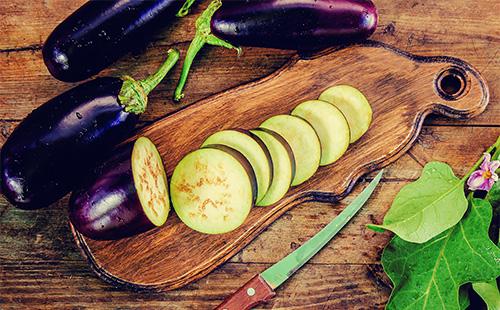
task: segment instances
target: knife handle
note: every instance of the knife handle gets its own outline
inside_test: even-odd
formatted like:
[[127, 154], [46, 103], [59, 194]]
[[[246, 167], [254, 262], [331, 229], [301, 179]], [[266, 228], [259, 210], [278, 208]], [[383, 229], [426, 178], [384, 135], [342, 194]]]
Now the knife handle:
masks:
[[250, 309], [255, 306], [265, 302], [269, 300], [275, 296], [275, 292], [273, 290], [265, 281], [262, 277], [258, 274], [249, 281], [235, 292], [224, 300], [215, 310], [243, 310]]

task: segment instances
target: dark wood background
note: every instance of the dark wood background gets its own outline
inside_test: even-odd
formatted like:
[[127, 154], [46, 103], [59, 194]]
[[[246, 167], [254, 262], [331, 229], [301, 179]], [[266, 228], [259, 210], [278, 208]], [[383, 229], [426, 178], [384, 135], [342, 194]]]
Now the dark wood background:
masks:
[[[376, 0], [380, 16], [379, 28], [373, 38], [420, 55], [447, 55], [459, 57], [471, 63], [482, 72], [490, 85], [491, 102], [486, 112], [472, 120], [464, 122], [435, 117], [428, 119], [417, 143], [408, 153], [388, 168], [383, 182], [368, 205], [328, 246], [279, 290], [277, 297], [264, 308], [311, 309], [370, 309], [383, 307], [390, 293], [389, 283], [379, 263], [381, 251], [390, 238], [390, 234], [376, 234], [366, 229], [364, 224], [380, 221], [400, 188], [418, 177], [422, 167], [427, 161], [440, 160], [449, 163], [458, 175], [463, 175], [484, 149], [495, 141], [500, 132], [500, 59], [498, 53], [500, 49], [500, 3], [495, 0], [480, 0], [473, 3], [463, 0], [436, 1]], [[31, 212], [15, 209], [0, 197], [0, 309], [41, 308], [139, 308], [202, 309], [211, 308], [249, 279], [283, 257], [312, 236], [345, 207], [360, 192], [357, 186], [352, 194], [339, 204], [306, 203], [284, 215], [248, 246], [229, 261], [206, 277], [181, 289], [166, 293], [135, 292], [114, 288], [96, 277], [75, 247], [68, 225], [65, 199], [47, 209]], [[15, 127], [31, 110], [71, 86], [53, 79], [42, 64], [41, 49], [44, 40], [57, 23], [82, 4], [83, 0], [59, 0], [29, 1], [0, 1], [0, 146]], [[247, 48], [239, 59], [233, 52], [217, 48], [207, 48], [200, 56], [188, 82], [184, 104], [189, 104], [217, 92], [259, 78], [276, 70], [292, 56], [294, 52], [254, 48]], [[126, 72], [141, 77], [152, 71], [161, 61], [169, 47], [174, 46], [185, 52], [193, 33], [195, 16], [206, 6], [206, 0], [190, 16], [178, 21], [156, 39], [146, 51], [126, 58], [102, 74], [119, 75]], [[142, 117], [144, 125], [182, 107], [170, 101], [180, 70], [179, 66], [152, 95], [148, 112]]]

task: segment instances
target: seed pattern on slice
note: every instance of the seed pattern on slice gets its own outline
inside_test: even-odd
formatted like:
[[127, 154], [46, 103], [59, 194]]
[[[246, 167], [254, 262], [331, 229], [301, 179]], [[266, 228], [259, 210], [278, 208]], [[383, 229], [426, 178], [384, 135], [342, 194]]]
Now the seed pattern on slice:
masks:
[[217, 234], [229, 232], [240, 226], [246, 218], [254, 201], [254, 185], [252, 181], [251, 168], [248, 163], [242, 163], [241, 159], [234, 156], [220, 149], [210, 147], [197, 150], [189, 154], [182, 159], [174, 170], [171, 181], [171, 196], [174, 209], [181, 220], [189, 227], [200, 232], [210, 234]]
[[265, 146], [261, 144], [260, 140], [257, 140], [248, 133], [242, 130], [223, 130], [213, 134], [206, 139], [202, 145], [203, 147], [215, 144], [225, 145], [234, 149], [242, 154], [250, 163], [254, 171], [257, 181], [257, 202], [259, 202], [264, 196], [268, 190], [272, 179], [272, 165], [270, 156]]
[[162, 160], [154, 144], [147, 138], [141, 137], [135, 142], [132, 154], [132, 172], [137, 193], [145, 214], [154, 225], [159, 226], [164, 224], [168, 216], [170, 208], [170, 204], [168, 190], [168, 183]]

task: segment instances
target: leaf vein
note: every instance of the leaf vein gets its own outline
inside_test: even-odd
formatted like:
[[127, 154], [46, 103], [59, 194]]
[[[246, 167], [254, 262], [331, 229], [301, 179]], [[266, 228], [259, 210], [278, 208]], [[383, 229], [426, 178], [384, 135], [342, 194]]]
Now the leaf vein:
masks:
[[430, 289], [435, 278], [435, 275], [441, 259], [444, 253], [444, 249], [446, 248], [447, 243], [449, 240], [451, 235], [455, 228], [452, 229], [451, 228], [442, 247], [436, 260], [431, 277], [431, 281], [430, 281], [425, 293], [423, 294], [426, 296], [424, 300], [424, 304], [423, 308], [425, 308], [426, 304], [427, 304], [429, 295]]

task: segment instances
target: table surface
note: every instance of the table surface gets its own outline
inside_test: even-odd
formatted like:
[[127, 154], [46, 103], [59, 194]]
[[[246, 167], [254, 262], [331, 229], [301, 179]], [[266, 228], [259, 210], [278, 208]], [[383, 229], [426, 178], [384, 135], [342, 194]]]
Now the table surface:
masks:
[[[384, 276], [380, 261], [381, 251], [390, 238], [389, 234], [376, 234], [365, 228], [366, 223], [380, 222], [399, 189], [418, 177], [424, 164], [433, 160], [445, 161], [452, 166], [457, 175], [462, 175], [500, 133], [500, 58], [498, 54], [500, 49], [500, 3], [496, 0], [480, 0], [473, 3], [463, 0], [434, 1], [414, 0], [408, 1], [376, 0], [380, 16], [380, 23], [373, 39], [388, 43], [410, 52], [423, 55], [449, 55], [465, 59], [482, 72], [489, 84], [491, 99], [487, 112], [469, 121], [452, 121], [438, 116], [427, 119], [416, 144], [410, 151], [386, 169], [385, 178], [367, 206], [340, 234], [289, 281], [278, 289], [276, 298], [262, 308], [279, 309], [382, 309], [390, 295], [390, 281]], [[350, 195], [338, 204], [307, 203], [285, 214], [243, 250], [206, 277], [181, 289], [166, 293], [134, 292], [110, 286], [95, 276], [75, 246], [68, 225], [65, 199], [46, 209], [29, 212], [16, 209], [0, 197], [0, 308], [103, 308], [139, 308], [204, 309], [211, 308], [257, 273], [279, 260], [311, 237], [340, 212], [360, 192], [359, 184]], [[53, 79], [43, 65], [41, 47], [46, 37], [56, 25], [85, 1], [81, 0], [58, 0], [30, 1], [0, 1], [0, 131], [0, 146], [19, 122], [33, 109], [72, 86]], [[257, 48], [245, 48], [242, 56], [237, 58], [233, 51], [210, 47], [203, 51], [193, 69], [186, 90], [187, 95], [181, 106], [170, 101], [180, 70], [179, 66], [151, 96], [148, 111], [142, 118], [143, 125], [207, 96], [269, 74], [280, 67], [292, 56], [294, 52]], [[171, 28], [159, 35], [146, 50], [121, 60], [101, 75], [120, 75], [126, 72], [142, 78], [160, 63], [169, 47], [174, 46], [185, 52], [193, 35], [196, 15], [207, 5], [204, 0], [189, 16], [175, 22]]]

